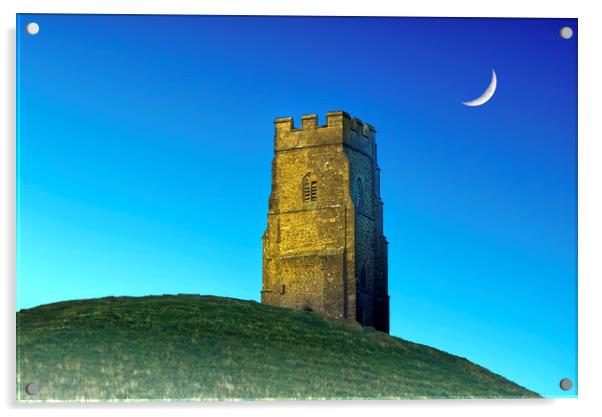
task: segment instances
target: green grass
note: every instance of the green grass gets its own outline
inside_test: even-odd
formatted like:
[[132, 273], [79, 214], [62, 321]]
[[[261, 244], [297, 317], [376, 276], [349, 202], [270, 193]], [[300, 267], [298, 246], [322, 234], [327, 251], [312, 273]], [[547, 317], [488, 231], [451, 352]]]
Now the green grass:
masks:
[[[273, 307], [249, 301], [209, 296], [184, 295], [183, 296], [116, 297], [55, 303], [17, 312], [17, 400], [22, 401], [85, 401], [263, 399], [449, 398], [538, 397], [535, 393], [466, 360], [426, 346], [413, 343], [346, 321], [327, 319], [316, 313]], [[24, 392], [28, 382], [39, 382], [41, 390], [35, 397]]]

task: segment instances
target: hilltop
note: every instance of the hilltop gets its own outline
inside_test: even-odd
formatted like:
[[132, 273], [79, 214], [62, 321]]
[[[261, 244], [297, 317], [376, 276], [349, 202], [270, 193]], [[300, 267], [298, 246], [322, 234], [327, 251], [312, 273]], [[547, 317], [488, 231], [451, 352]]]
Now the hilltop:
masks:
[[[21, 401], [56, 400], [78, 401], [163, 400], [377, 398], [445, 398], [538, 397], [538, 395], [461, 357], [385, 334], [352, 322], [329, 319], [315, 313], [275, 307], [238, 299], [192, 295], [166, 295], [142, 297], [117, 297], [61, 302], [22, 310], [17, 313], [17, 398]], [[41, 390], [35, 397], [25, 394], [25, 385], [30, 382], [39, 382]]]

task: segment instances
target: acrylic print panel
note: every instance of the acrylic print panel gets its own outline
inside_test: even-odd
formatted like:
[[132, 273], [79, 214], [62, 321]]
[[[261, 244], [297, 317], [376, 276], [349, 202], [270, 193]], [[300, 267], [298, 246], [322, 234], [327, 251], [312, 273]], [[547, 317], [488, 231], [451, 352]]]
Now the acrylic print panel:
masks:
[[573, 397], [577, 395], [576, 262], [577, 180], [577, 21], [573, 19], [501, 19], [72, 15], [25, 14], [17, 17], [17, 161], [17, 400], [22, 401], [153, 401], [263, 399], [372, 399]]

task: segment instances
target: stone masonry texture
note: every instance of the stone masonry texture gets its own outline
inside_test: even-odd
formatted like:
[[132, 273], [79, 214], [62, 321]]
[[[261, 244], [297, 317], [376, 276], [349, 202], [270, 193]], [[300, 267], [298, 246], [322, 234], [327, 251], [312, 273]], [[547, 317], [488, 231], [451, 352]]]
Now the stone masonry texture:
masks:
[[380, 169], [377, 164], [374, 128], [343, 111], [334, 111], [326, 114], [326, 125], [320, 126], [316, 115], [303, 115], [300, 127], [296, 128], [291, 117], [275, 119], [274, 154], [272, 165], [272, 188], [269, 200], [267, 228], [263, 236], [263, 282], [261, 294], [262, 303], [285, 307], [316, 311], [335, 318], [354, 319], [362, 324], [389, 333], [389, 309], [387, 255], [387, 241], [383, 233], [383, 203], [380, 196]]

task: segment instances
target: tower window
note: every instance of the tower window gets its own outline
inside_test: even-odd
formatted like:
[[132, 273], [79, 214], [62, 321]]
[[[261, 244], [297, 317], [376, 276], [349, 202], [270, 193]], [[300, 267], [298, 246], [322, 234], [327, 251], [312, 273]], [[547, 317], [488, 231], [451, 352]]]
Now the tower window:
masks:
[[363, 185], [361, 179], [358, 177], [356, 181], [356, 195], [357, 193], [356, 200], [357, 206], [358, 208], [361, 207], [362, 203], [363, 191]]
[[317, 201], [317, 179], [310, 173], [305, 176], [303, 180], [303, 202], [310, 202]]

